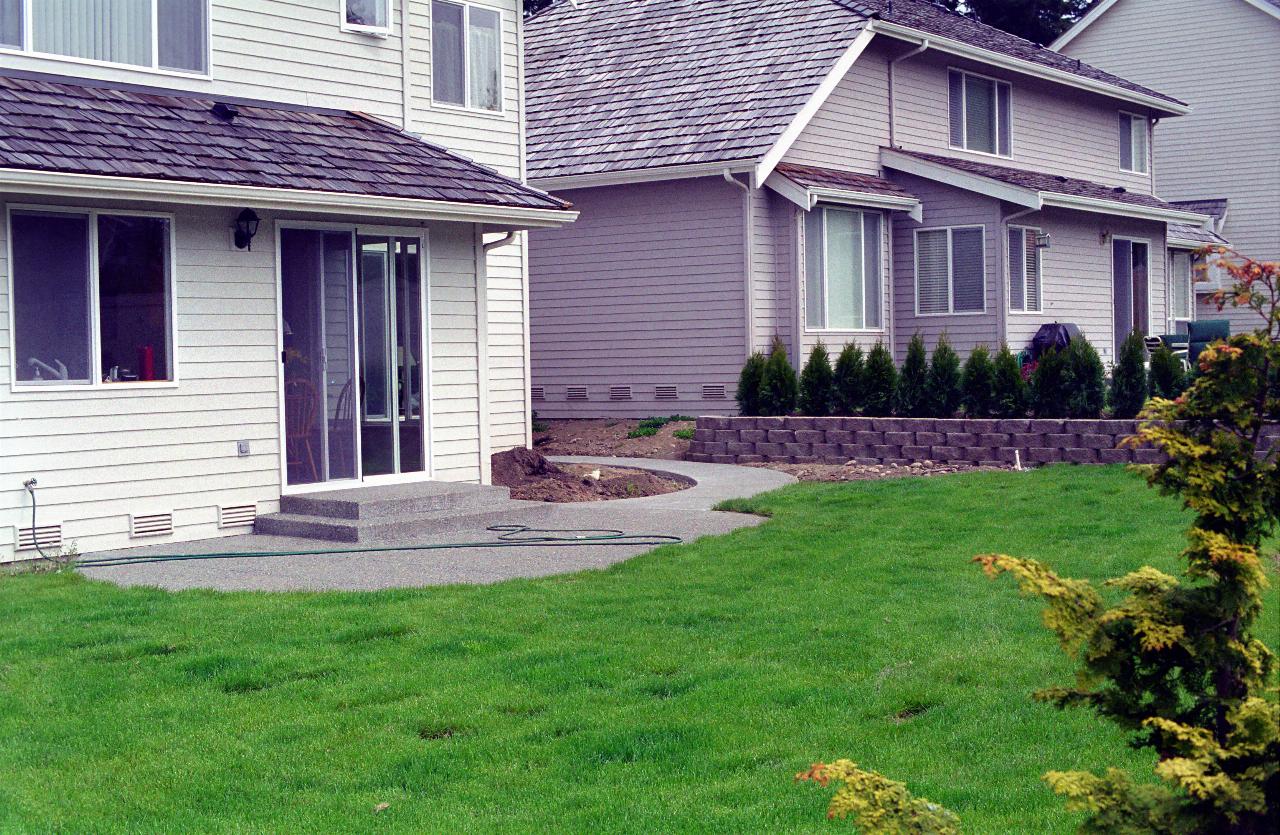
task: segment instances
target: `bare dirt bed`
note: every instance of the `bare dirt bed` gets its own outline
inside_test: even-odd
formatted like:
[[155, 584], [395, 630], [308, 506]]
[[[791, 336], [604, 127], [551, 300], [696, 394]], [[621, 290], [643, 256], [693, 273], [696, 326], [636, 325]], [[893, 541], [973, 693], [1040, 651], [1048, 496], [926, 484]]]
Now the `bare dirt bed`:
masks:
[[492, 456], [492, 479], [494, 484], [511, 488], [511, 496], [515, 499], [554, 502], [588, 502], [666, 494], [688, 488], [693, 483], [689, 480], [632, 468], [602, 467], [586, 464], [553, 464], [537, 451], [518, 448]]
[[545, 455], [581, 455], [653, 458], [671, 460], [683, 460], [689, 448], [689, 441], [675, 437], [673, 433], [679, 430], [693, 430], [693, 421], [675, 421], [662, 426], [652, 437], [628, 438], [628, 434], [637, 428], [640, 421], [635, 419], [593, 419], [589, 420], [543, 420], [546, 430], [534, 433], [534, 447]]
[[930, 462], [919, 462], [907, 465], [887, 464], [859, 464], [850, 462], [845, 464], [808, 464], [758, 463], [744, 465], [749, 466], [767, 468], [787, 473], [802, 481], [833, 482], [844, 482], [920, 476], [933, 476], [975, 471], [1005, 469], [964, 464], [941, 464]]

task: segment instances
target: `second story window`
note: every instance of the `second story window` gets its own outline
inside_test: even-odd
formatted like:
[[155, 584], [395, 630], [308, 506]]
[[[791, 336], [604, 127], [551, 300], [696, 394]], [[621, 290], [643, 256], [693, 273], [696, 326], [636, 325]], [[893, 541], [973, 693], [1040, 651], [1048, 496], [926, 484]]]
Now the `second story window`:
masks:
[[474, 5], [435, 0], [432, 4], [432, 80], [433, 102], [497, 112], [502, 110], [501, 14], [497, 11]]
[[954, 148], [996, 155], [1007, 156], [1011, 154], [1011, 84], [960, 70], [949, 70], [950, 145]]
[[1148, 119], [1143, 116], [1121, 112], [1119, 119], [1120, 168], [1125, 171], [1146, 174], [1149, 169]]
[[384, 35], [390, 32], [391, 26], [390, 0], [342, 0], [343, 30]]
[[162, 70], [202, 74], [208, 71], [208, 0], [0, 0], [0, 46], [36, 54]]

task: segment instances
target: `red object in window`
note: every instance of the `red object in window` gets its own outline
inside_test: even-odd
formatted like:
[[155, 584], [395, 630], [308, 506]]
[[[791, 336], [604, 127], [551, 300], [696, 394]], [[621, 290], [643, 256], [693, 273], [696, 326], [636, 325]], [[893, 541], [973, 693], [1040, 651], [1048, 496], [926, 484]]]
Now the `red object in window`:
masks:
[[152, 346], [146, 345], [138, 348], [138, 379], [141, 381], [150, 381], [155, 380], [155, 365], [154, 350]]

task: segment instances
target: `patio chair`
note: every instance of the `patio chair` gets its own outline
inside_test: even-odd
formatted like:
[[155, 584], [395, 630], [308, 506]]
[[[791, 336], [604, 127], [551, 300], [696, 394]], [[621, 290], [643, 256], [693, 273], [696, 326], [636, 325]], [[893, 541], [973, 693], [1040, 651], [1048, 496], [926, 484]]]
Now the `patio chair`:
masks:
[[1188, 349], [1187, 360], [1193, 370], [1198, 368], [1198, 357], [1208, 345], [1214, 342], [1227, 339], [1230, 335], [1230, 321], [1223, 319], [1216, 320], [1199, 320], [1188, 322]]

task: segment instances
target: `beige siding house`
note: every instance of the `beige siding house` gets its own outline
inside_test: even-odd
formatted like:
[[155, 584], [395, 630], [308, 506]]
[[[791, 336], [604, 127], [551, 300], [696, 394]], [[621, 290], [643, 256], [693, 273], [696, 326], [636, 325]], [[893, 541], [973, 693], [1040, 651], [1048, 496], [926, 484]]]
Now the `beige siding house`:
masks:
[[[243, 533], [256, 515], [277, 511], [281, 494], [339, 486], [427, 480], [486, 482], [490, 452], [529, 442], [526, 229], [561, 225], [575, 218], [567, 203], [523, 184], [521, 8], [517, 0], [145, 0], [143, 15], [120, 3], [84, 6], [70, 19], [36, 0], [0, 0], [0, 456], [0, 561], [33, 557], [35, 543], [91, 550]], [[39, 507], [32, 527], [31, 480]]]
[[[1244, 254], [1262, 260], [1280, 261], [1280, 81], [1280, 0], [1102, 0], [1053, 46], [1060, 51], [1166, 92], [1192, 105], [1191, 115], [1158, 124], [1154, 149], [1155, 174], [1162, 196], [1212, 212], [1218, 219], [1217, 230]], [[1200, 318], [1231, 318], [1236, 328], [1245, 323], [1249, 314], [1229, 308], [1221, 313], [1203, 297], [1218, 286], [1212, 280], [1198, 285]], [[1182, 265], [1186, 250], [1184, 246], [1170, 255]]]

